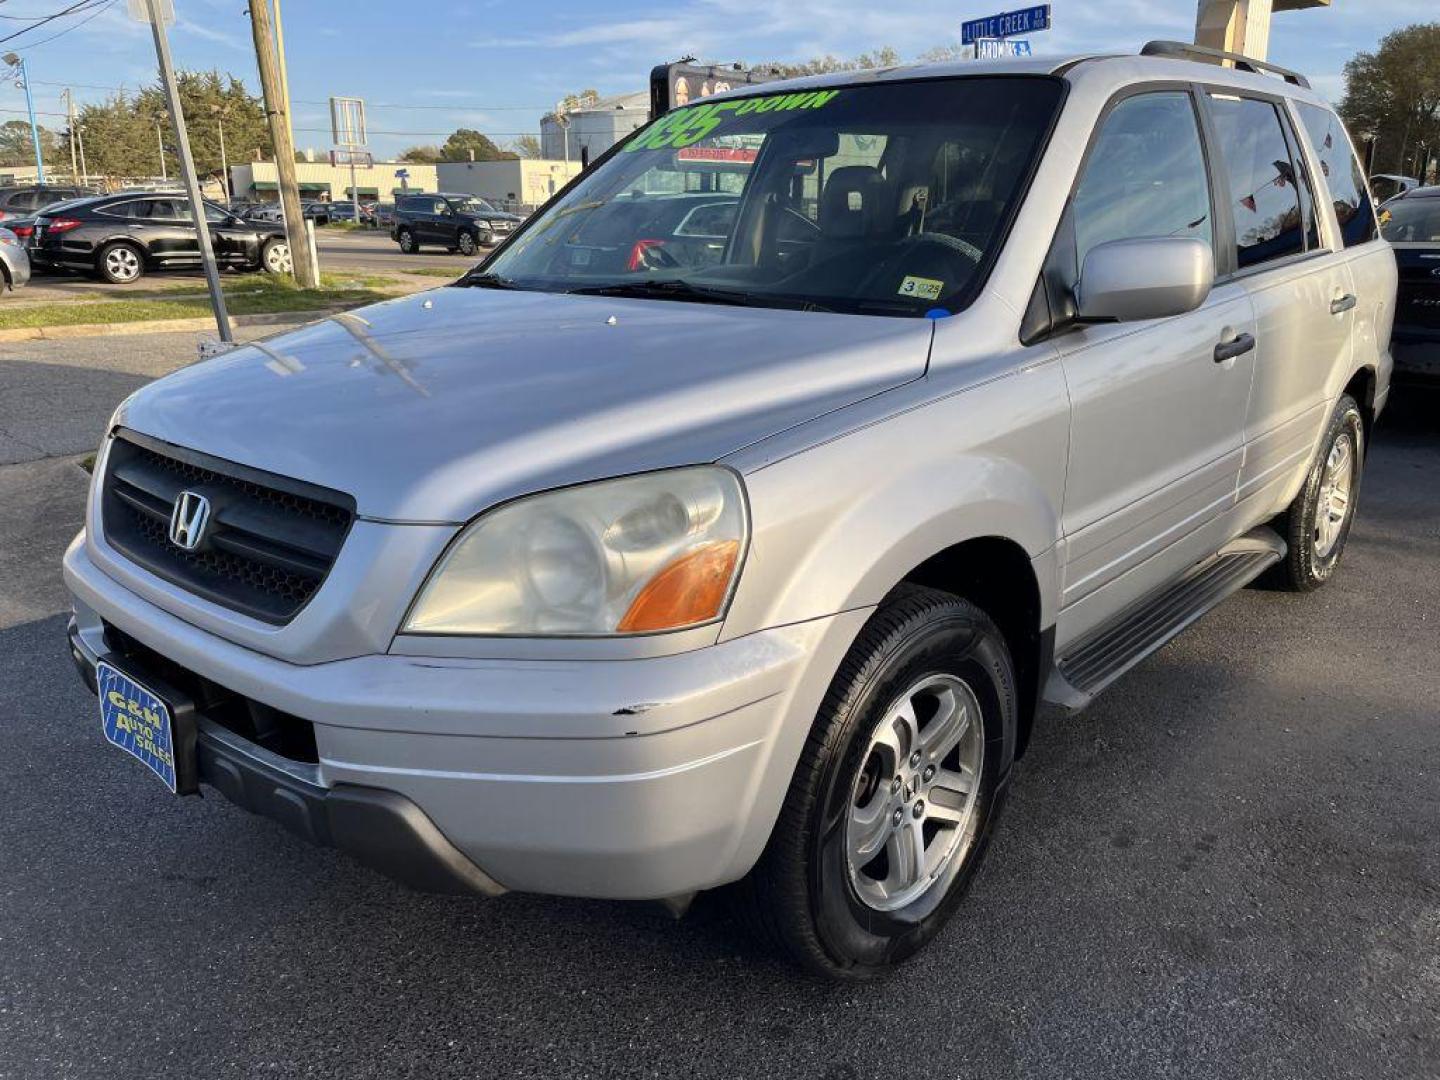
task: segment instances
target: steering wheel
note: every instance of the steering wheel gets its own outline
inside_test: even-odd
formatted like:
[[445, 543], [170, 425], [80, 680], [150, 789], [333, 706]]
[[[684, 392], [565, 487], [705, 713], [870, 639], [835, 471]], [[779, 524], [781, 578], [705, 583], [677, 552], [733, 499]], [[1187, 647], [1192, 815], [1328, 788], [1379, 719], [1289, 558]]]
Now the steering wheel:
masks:
[[960, 257], [972, 264], [969, 269], [979, 265], [984, 253], [970, 243], [944, 233], [922, 233], [902, 238], [894, 243], [892, 253], [886, 257], [862, 280], [857, 291], [857, 295], [870, 295], [877, 285], [924, 256], [927, 250], [937, 256], [948, 258]]

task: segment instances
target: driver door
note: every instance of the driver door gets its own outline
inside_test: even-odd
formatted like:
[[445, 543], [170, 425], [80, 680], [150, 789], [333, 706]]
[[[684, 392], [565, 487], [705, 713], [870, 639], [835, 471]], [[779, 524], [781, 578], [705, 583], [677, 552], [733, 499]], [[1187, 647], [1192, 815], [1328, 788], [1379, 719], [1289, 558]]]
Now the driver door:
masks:
[[[1254, 313], [1243, 284], [1220, 283], [1198, 310], [1172, 318], [1085, 326], [1055, 340], [1072, 398], [1072, 434], [1062, 518], [1063, 595], [1056, 644], [1083, 634], [1224, 544], [1225, 511], [1234, 505], [1243, 452], [1243, 430], [1254, 370]], [[1187, 89], [1141, 91], [1120, 101], [1102, 119], [1073, 196], [1068, 229], [1063, 226], [1050, 262], [1077, 284], [1087, 251], [1106, 240], [1190, 235], [1215, 245], [1213, 202], [1195, 104]]]

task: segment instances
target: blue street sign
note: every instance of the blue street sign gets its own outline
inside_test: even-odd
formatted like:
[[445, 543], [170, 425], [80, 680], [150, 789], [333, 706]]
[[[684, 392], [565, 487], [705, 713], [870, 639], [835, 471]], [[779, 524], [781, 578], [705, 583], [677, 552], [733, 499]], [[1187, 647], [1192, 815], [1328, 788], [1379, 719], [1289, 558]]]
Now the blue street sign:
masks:
[[1023, 39], [994, 39], [982, 38], [975, 42], [977, 59], [993, 59], [1019, 57], [1028, 57], [1033, 55], [1030, 41]]
[[961, 44], [972, 44], [979, 39], [998, 39], [1046, 30], [1051, 27], [1051, 5], [1045, 4], [1025, 9], [1002, 13], [962, 23]]
[[396, 170], [394, 174], [396, 178], [405, 179], [410, 176], [408, 169], [401, 168]]

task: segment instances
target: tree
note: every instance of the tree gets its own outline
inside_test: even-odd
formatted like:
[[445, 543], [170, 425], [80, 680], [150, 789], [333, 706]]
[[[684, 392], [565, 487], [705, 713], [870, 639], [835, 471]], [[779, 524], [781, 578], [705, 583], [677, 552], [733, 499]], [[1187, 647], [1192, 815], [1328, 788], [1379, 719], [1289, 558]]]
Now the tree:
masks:
[[[33, 135], [27, 120], [9, 120], [0, 125], [0, 164], [10, 166], [31, 165], [35, 164]], [[41, 126], [39, 132], [42, 155], [46, 163], [57, 167], [61, 155], [65, 154], [64, 167], [68, 170], [68, 145], [61, 135]]]
[[828, 55], [801, 62], [769, 62], [756, 65], [760, 70], [772, 70], [787, 78], [873, 68], [893, 67], [901, 63], [900, 55], [893, 47], [885, 46], [871, 52], [862, 53], [851, 59], [843, 59], [832, 55]]
[[536, 159], [542, 157], [542, 151], [539, 136], [532, 134], [523, 134], [516, 137], [512, 144], [513, 150], [522, 158]]
[[[85, 140], [88, 167], [92, 173], [117, 177], [141, 177], [160, 174], [160, 140], [166, 145], [165, 172], [174, 177], [179, 169], [173, 146], [172, 127], [163, 91], [158, 84], [131, 94], [120, 93], [109, 100], [83, 106], [76, 117]], [[220, 125], [224, 126], [225, 155], [230, 163], [252, 160], [257, 150], [264, 156], [273, 156], [262, 103], [233, 75], [214, 71], [177, 73], [177, 82], [197, 169], [202, 176], [218, 176], [221, 170]]]
[[398, 157], [398, 161], [414, 163], [434, 164], [442, 159], [441, 151], [439, 147], [432, 145], [417, 145], [404, 150]]
[[1345, 64], [1346, 91], [1338, 110], [1356, 140], [1374, 140], [1374, 169], [1418, 176], [1425, 170], [1425, 158], [1440, 154], [1440, 23], [1415, 24], [1386, 34], [1375, 52], [1361, 52]]
[[473, 150], [473, 159], [477, 161], [488, 161], [514, 159], [519, 156], [513, 152], [503, 151], [489, 138], [476, 130], [467, 128], [459, 128], [451, 135], [440, 149], [441, 160], [450, 161], [469, 161]]

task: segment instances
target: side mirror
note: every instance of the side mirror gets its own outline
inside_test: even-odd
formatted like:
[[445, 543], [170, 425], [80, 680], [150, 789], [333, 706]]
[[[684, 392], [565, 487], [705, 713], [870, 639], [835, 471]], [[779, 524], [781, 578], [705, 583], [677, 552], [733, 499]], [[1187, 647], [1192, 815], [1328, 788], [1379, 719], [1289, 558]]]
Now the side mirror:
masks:
[[1128, 322], [1170, 317], [1195, 310], [1207, 299], [1215, 278], [1214, 256], [1209, 244], [1197, 239], [1164, 237], [1118, 240], [1099, 244], [1086, 254], [1076, 292], [1077, 316], [1080, 322]]

